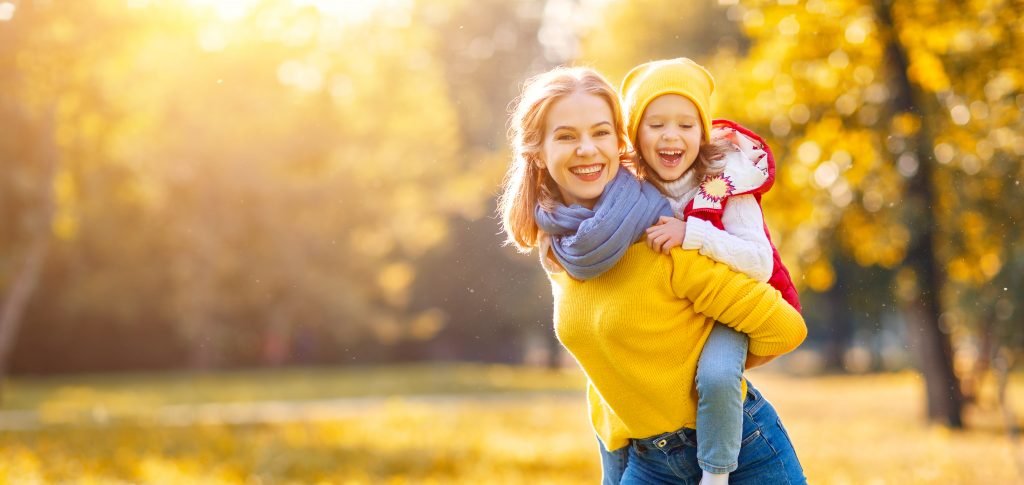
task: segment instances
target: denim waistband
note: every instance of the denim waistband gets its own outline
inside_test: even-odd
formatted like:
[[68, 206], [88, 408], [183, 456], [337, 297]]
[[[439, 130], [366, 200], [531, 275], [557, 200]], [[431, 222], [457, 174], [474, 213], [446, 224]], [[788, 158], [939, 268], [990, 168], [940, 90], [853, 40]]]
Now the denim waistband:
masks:
[[655, 436], [639, 439], [630, 439], [630, 445], [639, 453], [645, 453], [654, 449], [661, 450], [666, 452], [680, 446], [697, 447], [696, 430], [685, 427], [675, 431], [663, 433]]
[[747, 391], [743, 407], [745, 413], [752, 415], [764, 406], [765, 401], [760, 393], [749, 380], [746, 381]]
[[[635, 439], [630, 439], [630, 446], [640, 453], [645, 453], [653, 449], [667, 451], [679, 446], [697, 447], [697, 433], [695, 429], [684, 427], [676, 430], [645, 438]], [[765, 402], [760, 392], [747, 380], [747, 393], [744, 405], [744, 412], [751, 416], [764, 406]]]

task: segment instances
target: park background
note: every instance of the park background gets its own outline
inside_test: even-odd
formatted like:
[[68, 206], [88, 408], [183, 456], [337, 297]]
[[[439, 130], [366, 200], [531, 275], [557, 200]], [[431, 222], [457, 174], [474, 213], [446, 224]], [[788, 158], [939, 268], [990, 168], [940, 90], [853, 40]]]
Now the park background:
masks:
[[717, 79], [714, 115], [738, 121], [766, 138], [777, 156], [778, 178], [763, 203], [774, 240], [799, 287], [810, 334], [800, 350], [750, 375], [784, 418], [812, 483], [1023, 483], [1024, 453], [1019, 435], [1024, 409], [1024, 307], [1024, 196], [1024, 6], [1020, 1], [472, 0], [0, 0], [0, 482], [18, 483], [595, 483], [599, 476], [596, 443], [586, 421], [580, 373], [552, 336], [550, 290], [536, 259], [503, 246], [493, 203], [510, 156], [506, 136], [509, 107], [526, 77], [563, 63], [595, 66], [617, 85], [629, 67], [649, 59], [688, 56], [706, 65]]

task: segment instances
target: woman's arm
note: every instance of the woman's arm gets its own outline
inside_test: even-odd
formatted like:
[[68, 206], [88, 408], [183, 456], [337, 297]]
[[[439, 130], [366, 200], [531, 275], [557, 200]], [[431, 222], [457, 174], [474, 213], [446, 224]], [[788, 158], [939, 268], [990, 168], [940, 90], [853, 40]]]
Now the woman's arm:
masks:
[[806, 338], [807, 330], [803, 318], [793, 307], [784, 301], [779, 291], [765, 283], [756, 281], [743, 274], [735, 272], [725, 265], [692, 251], [673, 249], [671, 253], [672, 263], [671, 283], [676, 296], [693, 302], [694, 310], [748, 335], [750, 339], [749, 352], [754, 355], [765, 357], [784, 354], [796, 348]]
[[760, 206], [753, 195], [746, 194], [729, 199], [723, 212], [722, 223], [725, 230], [720, 230], [709, 222], [695, 217], [687, 218], [685, 235], [682, 244], [682, 249], [697, 249], [701, 254], [726, 264], [732, 269], [746, 274], [756, 280], [766, 282], [771, 276], [774, 268], [773, 251], [765, 231], [765, 224]]

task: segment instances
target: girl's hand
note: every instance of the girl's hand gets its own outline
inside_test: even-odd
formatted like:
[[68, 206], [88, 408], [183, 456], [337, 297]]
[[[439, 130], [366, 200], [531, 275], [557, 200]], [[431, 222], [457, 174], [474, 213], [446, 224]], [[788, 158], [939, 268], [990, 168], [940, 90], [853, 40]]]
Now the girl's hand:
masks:
[[661, 216], [656, 224], [646, 229], [647, 243], [650, 248], [668, 255], [672, 247], [681, 247], [685, 234], [685, 229], [686, 223], [673, 217]]

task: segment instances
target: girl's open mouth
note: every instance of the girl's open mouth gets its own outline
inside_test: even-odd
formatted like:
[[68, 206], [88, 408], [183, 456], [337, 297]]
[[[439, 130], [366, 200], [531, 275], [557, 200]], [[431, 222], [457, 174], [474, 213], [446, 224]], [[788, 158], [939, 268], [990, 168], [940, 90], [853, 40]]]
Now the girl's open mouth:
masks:
[[662, 164], [668, 167], [672, 167], [677, 166], [680, 162], [682, 158], [683, 152], [682, 150], [659, 150], [658, 154]]

